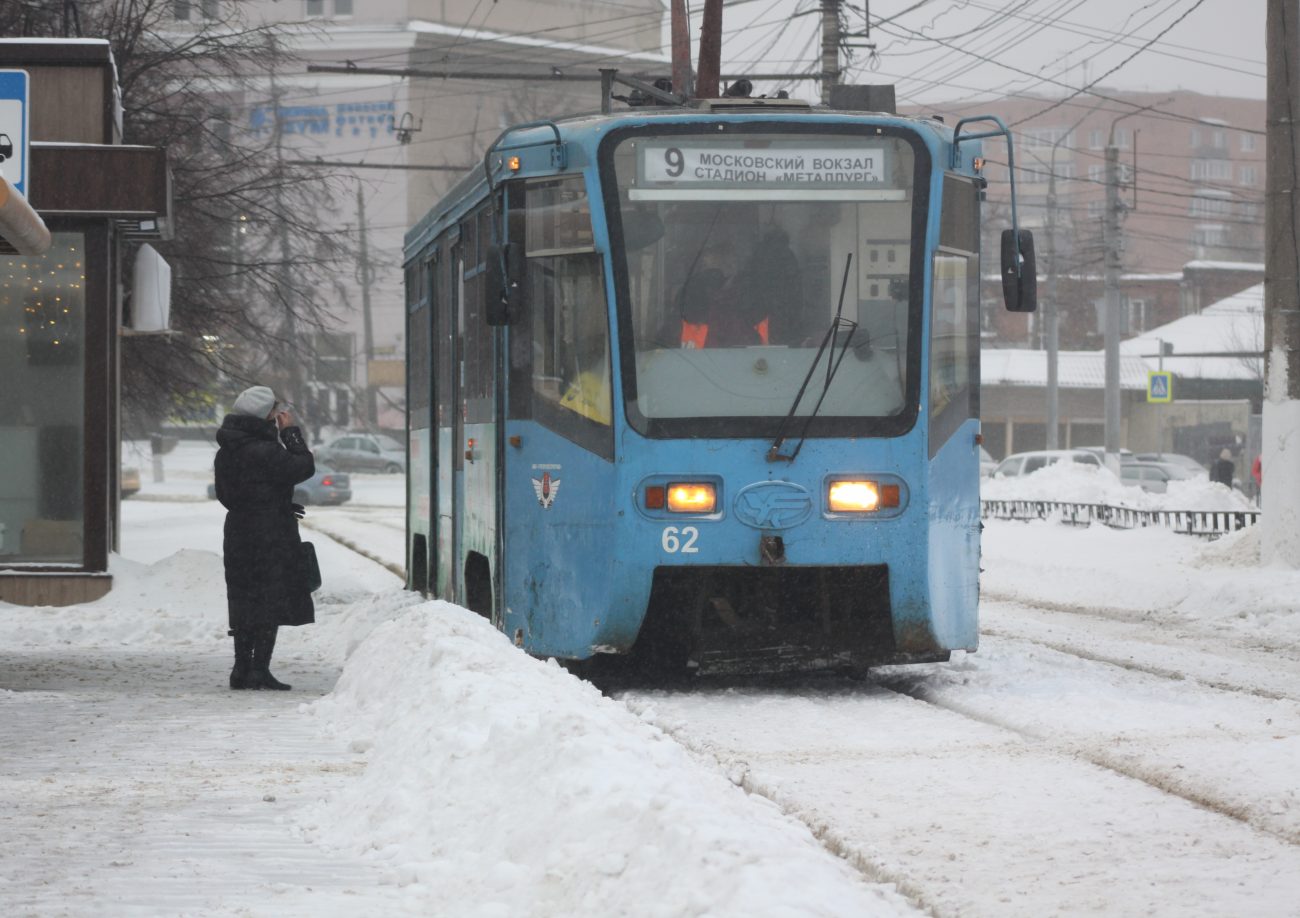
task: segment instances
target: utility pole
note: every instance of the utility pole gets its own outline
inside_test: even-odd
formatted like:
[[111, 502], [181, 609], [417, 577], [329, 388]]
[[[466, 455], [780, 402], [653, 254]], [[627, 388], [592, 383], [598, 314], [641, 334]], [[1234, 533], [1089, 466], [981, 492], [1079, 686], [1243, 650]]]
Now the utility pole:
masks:
[[720, 96], [720, 67], [723, 0], [705, 0], [700, 38], [696, 93], [697, 97], [704, 99], [716, 98]]
[[1046, 449], [1059, 449], [1059, 334], [1057, 296], [1057, 265], [1056, 232], [1057, 201], [1055, 163], [1058, 146], [1054, 144], [1050, 167], [1047, 212], [1048, 294], [1044, 309], [1047, 369], [1047, 402]]
[[839, 49], [841, 38], [839, 12], [840, 0], [821, 0], [822, 14], [822, 102], [825, 106], [830, 104], [831, 87], [840, 83]]
[[689, 21], [686, 11], [685, 0], [672, 0], [671, 11], [671, 40], [673, 92], [683, 99], [691, 94], [691, 75]]
[[1261, 560], [1300, 569], [1300, 207], [1297, 203], [1300, 144], [1297, 137], [1300, 114], [1300, 54], [1295, 45], [1296, 30], [1300, 27], [1300, 0], [1269, 0], [1267, 15], [1267, 83], [1265, 299], [1265, 386], [1263, 408], [1262, 485]]
[[1105, 463], [1118, 477], [1121, 471], [1119, 457], [1120, 443], [1121, 408], [1119, 373], [1119, 356], [1121, 300], [1120, 283], [1121, 253], [1118, 149], [1115, 144], [1115, 122], [1112, 122], [1108, 143], [1105, 151], [1106, 203], [1103, 227], [1105, 295], [1104, 328], [1105, 383], [1104, 406], [1104, 441]]
[[357, 213], [359, 233], [359, 266], [363, 321], [363, 340], [366, 363], [366, 404], [367, 416], [372, 428], [378, 429], [377, 393], [370, 375], [374, 359], [374, 351], [370, 288], [370, 265], [368, 255], [363, 187], [358, 181], [357, 190]]

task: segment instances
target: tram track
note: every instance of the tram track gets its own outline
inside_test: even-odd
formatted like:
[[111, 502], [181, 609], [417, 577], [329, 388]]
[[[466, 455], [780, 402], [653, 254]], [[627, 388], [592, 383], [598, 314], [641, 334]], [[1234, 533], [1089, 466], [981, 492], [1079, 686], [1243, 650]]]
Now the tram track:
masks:
[[[1199, 629], [1180, 621], [1176, 630], [1154, 627], [1150, 620], [1117, 619], [1087, 610], [1004, 599], [991, 607], [986, 604], [981, 627], [981, 636], [1023, 642], [1079, 658], [1165, 679], [1276, 701], [1300, 702], [1300, 661], [1287, 648], [1234, 641], [1230, 635]], [[990, 623], [990, 618], [1015, 618], [1011, 624]], [[1088, 619], [1086, 629], [1074, 625], [1078, 618]]]
[[1207, 793], [1198, 793], [1189, 788], [1181, 787], [1158, 768], [1138, 766], [1121, 755], [1079, 742], [1064, 741], [1040, 734], [980, 709], [929, 696], [922, 685], [915, 684], [915, 680], [905, 678], [898, 681], [884, 679], [874, 683], [881, 688], [995, 728], [1009, 731], [1030, 742], [1041, 744], [1055, 754], [1062, 755], [1087, 763], [1125, 778], [1140, 782], [1164, 794], [1184, 800], [1211, 813], [1234, 820], [1256, 831], [1294, 846], [1300, 846], [1300, 830], [1288, 830], [1261, 823], [1248, 805], [1237, 805]]
[[[709, 761], [747, 792], [764, 797], [804, 824], [829, 852], [847, 861], [869, 882], [892, 884], [917, 907], [934, 916], [967, 914], [947, 860], [973, 858], [959, 836], [945, 850], [939, 841], [912, 842], [940, 825], [930, 811], [962, 812], [968, 833], [979, 792], [952, 782], [951, 769], [971, 768], [993, 801], [988, 818], [997, 824], [1009, 807], [1035, 812], [1034, 820], [1064, 821], [1060, 853], [1070, 851], [1066, 838], [1089, 838], [1099, 825], [1116, 832], [1159, 874], [1172, 847], [1200, 858], [1202, 840], [1259, 862], [1300, 863], [1300, 823], [1291, 818], [1294, 782], [1270, 783], [1269, 771], [1252, 768], [1257, 749], [1273, 767], [1293, 744], [1300, 715], [1293, 692], [1265, 690], [1247, 680], [1217, 679], [1099, 649], [1015, 635], [1010, 621], [985, 632], [989, 649], [963, 674], [959, 662], [920, 669], [896, 668], [873, 671], [863, 680], [793, 681], [774, 686], [737, 681], [681, 693], [627, 694], [623, 700], [696, 755]], [[1044, 852], [1005, 828], [973, 843], [1006, 850], [1006, 858], [1031, 875], [1036, 869], [1064, 903], [1094, 866], [1059, 857], [1050, 840]], [[1163, 718], [1164, 706], [1186, 700], [1185, 691], [1221, 697], [1204, 721]], [[1144, 914], [1135, 902], [1102, 890], [1115, 914]], [[1059, 669], [1073, 694], [1045, 705]], [[836, 772], [858, 776], [842, 786], [820, 786]], [[1062, 794], [1072, 799], [1069, 815], [1051, 800]], [[1048, 914], [1017, 904], [1004, 914]], [[952, 744], [928, 745], [932, 736], [954, 737]], [[1167, 825], [1199, 826], [1168, 835]], [[1118, 696], [1133, 707], [1108, 709]], [[1056, 667], [1056, 653], [1075, 659]], [[1176, 650], [1153, 638], [1156, 651]], [[1095, 693], [1098, 711], [1087, 714]]]
[[[978, 707], [952, 704], [927, 696], [923, 686], [904, 686], [899, 679], [877, 677], [866, 680], [828, 679], [810, 699], [826, 710], [827, 729], [815, 741], [777, 749], [770, 739], [786, 730], [779, 714], [769, 718], [768, 711], [806, 694], [807, 683], [788, 691], [759, 689], [759, 702], [727, 709], [720, 720], [718, 704], [741, 685], [704, 697], [699, 719], [689, 717], [695, 700], [692, 693], [625, 697], [628, 706], [747, 792], [764, 798], [807, 827], [828, 852], [844, 860], [871, 883], [890, 883], [917, 908], [932, 916], [981, 914], [961, 893], [962, 862], [981, 857], [971, 844], [1004, 851], [1008, 863], [1016, 863], [1020, 878], [1007, 878], [1009, 896], [994, 915], [1053, 914], [1060, 906], [1043, 909], [1022, 905], [1009, 890], [1041, 882], [1074, 903], [1079, 878], [1096, 870], [1085, 858], [1073, 863], [1067, 838], [1087, 835], [1100, 824], [1109, 833], [1149, 835], [1153, 866], [1164, 858], [1159, 849], [1183, 845], [1194, 851], [1200, 840], [1232, 838], [1231, 847], [1248, 852], [1286, 851], [1285, 860], [1300, 859], [1300, 834], [1259, 823], [1247, 807], [1181, 787], [1158, 771], [1076, 742], [1034, 733]], [[1059, 779], [1068, 796], [1078, 785], [1086, 788], [1070, 816], [1037, 809], [1034, 819], [1050, 823], [1055, 817], [1066, 820], [1060, 851], [1027, 843], [1019, 830], [1007, 833], [1004, 804], [986, 805], [988, 816], [972, 814], [971, 800], [1019, 801], [1023, 793], [1030, 811], [1040, 806], [1046, 783], [1048, 800], [1061, 789], [1050, 786]], [[935, 717], [905, 707], [906, 731], [914, 731], [920, 749], [902, 751], [893, 744], [907, 742], [894, 734], [877, 750], [859, 736], [838, 734], [837, 725], [860, 714], [864, 704], [879, 712], [900, 705], [921, 705]], [[984, 787], [964, 786], [966, 798], [928, 797], [931, 789], [956, 789], [944, 783], [947, 765], [969, 759]], [[1169, 843], [1165, 819], [1200, 823], [1191, 840]], [[933, 835], [940, 825], [954, 827], [941, 813], [958, 813], [966, 831], [946, 840]], [[966, 738], [940, 753], [927, 752], [929, 736], [940, 733]], [[821, 786], [824, 775], [844, 770], [859, 777], [842, 788]], [[1114, 914], [1145, 914], [1115, 889]], [[1043, 770], [1049, 775], [1022, 789], [1019, 779]], [[870, 718], [872, 732], [890, 720]], [[879, 782], [889, 774], [907, 783]], [[1175, 816], [1190, 810], [1203, 814], [1199, 817]], [[655, 712], [660, 705], [671, 709], [665, 717]], [[1155, 814], [1149, 826], [1139, 812]], [[970, 728], [952, 727], [954, 716]], [[1215, 820], [1230, 820], [1235, 832]]]

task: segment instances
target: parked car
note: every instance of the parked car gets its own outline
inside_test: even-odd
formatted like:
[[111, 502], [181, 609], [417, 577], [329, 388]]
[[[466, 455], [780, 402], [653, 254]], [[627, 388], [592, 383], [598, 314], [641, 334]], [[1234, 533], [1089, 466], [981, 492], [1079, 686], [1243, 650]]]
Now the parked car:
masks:
[[1155, 462], [1180, 466], [1193, 473], [1193, 477], [1203, 476], [1208, 477], [1208, 469], [1193, 458], [1184, 454], [1172, 453], [1155, 453], [1146, 452], [1136, 454], [1134, 458], [1141, 462]]
[[[316, 471], [313, 477], [295, 486], [293, 500], [301, 505], [340, 505], [351, 499], [350, 479], [349, 474], [338, 472], [317, 462]], [[208, 499], [216, 499], [215, 483], [210, 483], [207, 488]]]
[[[1104, 446], [1086, 446], [1076, 448], [1090, 453], [1096, 456], [1104, 465], [1105, 457], [1105, 450]], [[1135, 461], [1136, 457], [1131, 450], [1121, 447], [1118, 451], [1121, 463]]]
[[1082, 450], [1041, 450], [1012, 454], [1000, 462], [994, 471], [994, 476], [1015, 477], [1027, 475], [1040, 469], [1062, 461], [1068, 461], [1095, 468], [1101, 468], [1101, 460], [1093, 453]]
[[988, 451], [982, 445], [978, 447], [979, 453], [979, 466], [981, 478], [991, 477], [998, 464]]
[[387, 435], [355, 433], [338, 437], [326, 445], [314, 448], [313, 452], [317, 459], [341, 471], [375, 471], [393, 474], [402, 473], [406, 470], [406, 450], [402, 443]]
[[138, 468], [132, 467], [122, 467], [120, 475], [120, 497], [124, 499], [129, 497], [137, 493], [141, 490], [141, 476]]
[[1140, 487], [1146, 491], [1156, 493], [1166, 493], [1169, 481], [1192, 477], [1191, 473], [1185, 473], [1180, 467], [1159, 463], [1135, 462], [1126, 462], [1121, 465], [1121, 481], [1127, 485]]

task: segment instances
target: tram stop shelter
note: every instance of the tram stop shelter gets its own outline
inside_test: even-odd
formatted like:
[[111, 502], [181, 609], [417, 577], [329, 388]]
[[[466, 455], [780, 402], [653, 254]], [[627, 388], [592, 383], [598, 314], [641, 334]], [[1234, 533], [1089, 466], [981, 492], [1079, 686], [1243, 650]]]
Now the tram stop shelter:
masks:
[[122, 144], [122, 111], [113, 57], [108, 41], [89, 39], [4, 39], [0, 41], [0, 71], [26, 71], [27, 138], [26, 202], [50, 232], [43, 252], [37, 255], [23, 228], [0, 213], [0, 601], [31, 605], [64, 605], [95, 600], [112, 588], [107, 559], [118, 543], [119, 471], [119, 340], [123, 308], [124, 260], [134, 240], [162, 237], [171, 214], [170, 183], [165, 149]]

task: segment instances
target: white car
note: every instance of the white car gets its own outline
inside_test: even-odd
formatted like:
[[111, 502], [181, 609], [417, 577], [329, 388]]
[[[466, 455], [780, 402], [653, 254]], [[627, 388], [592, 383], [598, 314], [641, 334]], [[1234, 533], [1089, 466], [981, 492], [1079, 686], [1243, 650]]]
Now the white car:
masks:
[[998, 464], [988, 451], [982, 445], [978, 447], [980, 477], [983, 478], [991, 477]]
[[1038, 470], [1062, 461], [1069, 461], [1095, 468], [1101, 468], [1101, 460], [1093, 453], [1083, 450], [1041, 450], [1013, 454], [1005, 458], [994, 470], [994, 477], [1017, 477], [1030, 474]]
[[1166, 493], [1170, 481], [1195, 479], [1196, 474], [1182, 465], [1171, 462], [1137, 462], [1126, 462], [1121, 465], [1121, 479], [1125, 485], [1136, 485], [1147, 491], [1155, 493]]

